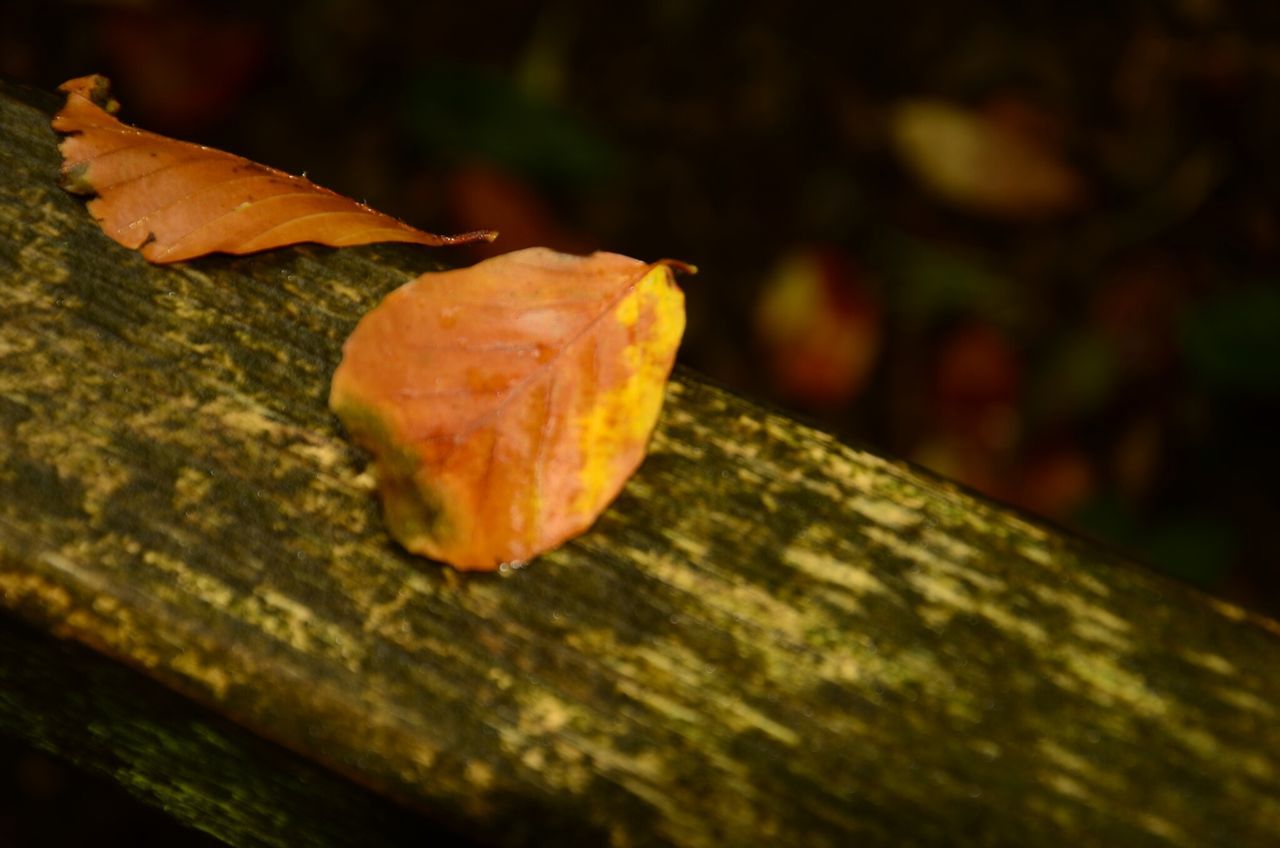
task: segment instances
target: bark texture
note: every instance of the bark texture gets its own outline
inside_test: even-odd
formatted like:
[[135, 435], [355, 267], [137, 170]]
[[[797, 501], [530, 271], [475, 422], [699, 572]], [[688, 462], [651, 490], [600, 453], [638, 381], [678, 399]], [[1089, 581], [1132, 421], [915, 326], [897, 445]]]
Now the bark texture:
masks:
[[[0, 606], [54, 633], [80, 641], [316, 762], [407, 803], [464, 835], [499, 844], [1082, 845], [1229, 846], [1273, 844], [1280, 827], [1280, 628], [901, 464], [858, 449], [683, 374], [673, 382], [649, 458], [613, 508], [582, 538], [518, 571], [466, 578], [399, 551], [384, 532], [362, 456], [348, 444], [324, 401], [343, 338], [383, 295], [447, 255], [401, 247], [298, 249], [157, 268], [105, 238], [77, 200], [56, 187], [58, 153], [45, 111], [9, 89], [0, 102]], [[276, 769], [246, 738], [226, 736], [247, 775]], [[192, 802], [170, 808], [202, 827], [218, 807]], [[194, 781], [174, 791], [208, 795], [210, 783]]]

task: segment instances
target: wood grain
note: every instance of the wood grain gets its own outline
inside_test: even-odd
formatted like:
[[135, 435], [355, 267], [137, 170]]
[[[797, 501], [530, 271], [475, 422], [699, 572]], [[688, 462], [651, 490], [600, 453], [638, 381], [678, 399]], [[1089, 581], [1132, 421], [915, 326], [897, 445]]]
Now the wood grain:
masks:
[[[0, 616], [0, 742], [12, 735], [119, 785], [136, 797], [230, 845], [252, 848], [418, 848], [424, 845], [459, 848], [476, 845], [429, 820], [355, 785], [313, 762], [283, 750], [119, 663], [108, 661], [83, 645], [54, 637], [10, 616]], [[24, 813], [12, 797], [0, 809], [23, 816], [32, 841], [0, 842], [8, 848], [59, 845], [57, 822], [50, 828], [36, 813]], [[71, 817], [102, 803], [95, 791], [90, 805], [73, 793], [63, 793]], [[91, 825], [64, 826], [63, 834], [92, 833]]]
[[262, 735], [413, 806], [471, 837], [502, 844], [721, 845], [1103, 844], [1197, 846], [1271, 845], [1280, 829], [1280, 627], [1156, 576], [1100, 549], [735, 397], [686, 373], [674, 382], [647, 463], [590, 533], [523, 570], [465, 578], [400, 552], [383, 531], [361, 455], [347, 443], [324, 401], [341, 343], [363, 311], [436, 259], [405, 247], [306, 249], [156, 268], [103, 236], [77, 200], [56, 189], [57, 155], [45, 113], [7, 94], [0, 104], [0, 606], [124, 662]]

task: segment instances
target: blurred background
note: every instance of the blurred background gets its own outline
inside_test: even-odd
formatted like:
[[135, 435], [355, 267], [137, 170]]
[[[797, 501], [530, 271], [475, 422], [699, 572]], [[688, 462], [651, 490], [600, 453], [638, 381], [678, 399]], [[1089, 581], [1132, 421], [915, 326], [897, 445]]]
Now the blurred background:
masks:
[[[1280, 469], [1280, 206], [1280, 4], [1204, 0], [1123, 0], [1085, 14], [1066, 0], [796, 4], [699, 0], [444, 3], [347, 0], [266, 3], [114, 2], [6, 2], [0, 77], [48, 88], [90, 71], [111, 76], [127, 122], [227, 149], [309, 178], [435, 232], [499, 228], [498, 253], [538, 243], [576, 252], [607, 249], [646, 259], [677, 257], [702, 269], [686, 281], [691, 324], [681, 360], [716, 380], [882, 452], [907, 459], [1107, 543], [1165, 572], [1262, 611], [1280, 613], [1280, 500], [1271, 492]], [[473, 262], [481, 250], [442, 252], [445, 262]]]

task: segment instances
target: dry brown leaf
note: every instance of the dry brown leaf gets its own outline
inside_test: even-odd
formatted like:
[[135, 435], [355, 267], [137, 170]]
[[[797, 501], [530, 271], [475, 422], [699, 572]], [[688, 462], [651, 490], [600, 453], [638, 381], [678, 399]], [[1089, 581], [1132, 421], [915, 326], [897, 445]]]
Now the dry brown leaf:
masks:
[[347, 342], [332, 384], [330, 404], [355, 440], [374, 454], [385, 518], [393, 536], [408, 549], [467, 570], [492, 570], [502, 563], [526, 561], [588, 528], [642, 462], [685, 323], [683, 297], [671, 269], [693, 270], [674, 261], [649, 264], [608, 252], [582, 257], [533, 248], [499, 256], [466, 269], [426, 274], [394, 292], [363, 318]]
[[66, 135], [61, 144], [64, 187], [76, 193], [97, 195], [87, 206], [107, 235], [126, 247], [137, 249], [152, 263], [171, 263], [214, 252], [245, 254], [302, 242], [313, 242], [336, 247], [393, 241], [438, 246], [494, 239], [496, 232], [485, 230], [450, 237], [427, 233], [299, 177], [218, 150], [161, 136], [125, 125], [113, 116], [119, 105], [109, 98], [107, 78], [95, 75], [67, 81], [58, 90], [68, 93], [66, 106], [53, 119], [53, 129]]

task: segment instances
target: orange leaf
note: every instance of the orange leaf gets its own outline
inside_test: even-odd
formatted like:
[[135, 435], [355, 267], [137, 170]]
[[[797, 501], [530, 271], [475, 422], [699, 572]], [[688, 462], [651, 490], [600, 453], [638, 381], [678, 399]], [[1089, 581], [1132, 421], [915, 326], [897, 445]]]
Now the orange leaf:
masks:
[[140, 250], [153, 263], [175, 262], [214, 252], [245, 254], [301, 242], [314, 242], [336, 247], [392, 241], [436, 246], [494, 239], [496, 232], [481, 231], [455, 236], [440, 236], [422, 231], [308, 181], [225, 152], [160, 136], [122, 124], [112, 114], [119, 106], [108, 97], [108, 80], [97, 75], [70, 80], [58, 88], [68, 94], [66, 106], [53, 119], [53, 129], [67, 135], [60, 145], [64, 186], [72, 192], [98, 195], [87, 207], [109, 236], [126, 247]]
[[693, 270], [674, 261], [649, 264], [608, 252], [579, 257], [534, 247], [490, 259], [466, 269], [426, 274], [394, 292], [363, 318], [344, 346], [344, 357], [333, 378], [329, 402], [355, 440], [374, 454], [385, 518], [393, 536], [410, 551], [444, 561], [464, 570], [492, 570], [501, 563], [525, 561], [588, 529], [642, 461], [684, 327], [683, 297], [671, 269]]

